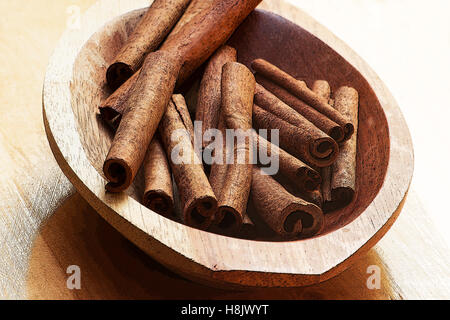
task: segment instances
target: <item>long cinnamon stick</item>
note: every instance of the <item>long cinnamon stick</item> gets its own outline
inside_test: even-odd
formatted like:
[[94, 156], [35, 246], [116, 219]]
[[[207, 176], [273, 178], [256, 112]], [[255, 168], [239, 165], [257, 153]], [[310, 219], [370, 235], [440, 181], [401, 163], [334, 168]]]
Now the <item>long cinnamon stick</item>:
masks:
[[[125, 82], [106, 99], [99, 107], [100, 113], [103, 119], [108, 122], [114, 121], [115, 125], [120, 122], [120, 118], [124, 111], [123, 108], [123, 102], [126, 98], [129, 90], [134, 84], [140, 71], [138, 70]], [[190, 21], [204, 10], [210, 7], [215, 0], [192, 0], [188, 6], [184, 13], [170, 33], [168, 37], [172, 37], [180, 31], [184, 25]]]
[[344, 133], [342, 127], [318, 111], [311, 107], [282, 87], [256, 73], [255, 77], [258, 83], [286, 104], [303, 116], [318, 128], [338, 142], [342, 141], [344, 138]]
[[334, 139], [321, 132], [321, 135], [311, 135], [299, 128], [279, 118], [273, 114], [264, 110], [255, 104], [253, 108], [253, 116], [254, 126], [259, 129], [279, 129], [279, 135], [280, 147], [295, 156], [314, 166], [323, 167], [331, 165], [335, 160], [338, 154], [339, 150], [338, 146]]
[[272, 177], [262, 174], [261, 170], [255, 167], [253, 171], [251, 195], [252, 195], [252, 201], [257, 213], [272, 230], [283, 237], [296, 238], [304, 238], [316, 235], [321, 230], [324, 220], [323, 214], [319, 207], [294, 196], [288, 192], [276, 181]]
[[[201, 82], [197, 100], [196, 116], [196, 120], [202, 122], [202, 130], [201, 135], [203, 138], [205, 132], [211, 129], [217, 129], [220, 111], [221, 97], [222, 67], [228, 62], [237, 61], [237, 54], [234, 48], [227, 46], [223, 46], [217, 50], [215, 54], [211, 57], [207, 65]], [[207, 148], [208, 142], [202, 140], [202, 148]]]
[[[225, 43], [235, 30], [251, 12], [262, 0], [214, 0], [209, 6], [208, 4], [212, 0], [207, 0], [208, 3], [197, 3], [192, 10], [179, 20], [180, 27], [176, 26], [174, 32], [170, 33], [162, 45], [160, 49], [180, 56], [183, 66], [179, 74], [179, 78], [177, 82], [178, 87], [222, 45]], [[123, 112], [123, 108], [120, 102], [125, 100], [129, 90], [137, 79], [139, 71], [137, 71], [134, 78], [132, 77], [126, 82], [108, 99], [99, 108], [107, 110], [102, 113], [107, 113], [112, 110], [115, 116]]]
[[354, 125], [344, 116], [316, 94], [300, 81], [299, 81], [287, 73], [263, 59], [257, 59], [252, 62], [252, 68], [262, 76], [268, 79], [278, 85], [284, 88], [295, 96], [302, 100], [318, 111], [323, 114], [336, 123], [341, 126], [344, 132], [344, 140], [350, 139], [354, 131]]
[[[220, 193], [216, 194], [219, 206], [215, 221], [219, 228], [238, 230], [242, 225], [247, 205], [251, 184], [252, 170], [252, 138], [251, 133], [252, 125], [252, 115], [253, 99], [255, 88], [255, 80], [253, 75], [247, 67], [237, 62], [228, 62], [223, 67], [221, 91], [222, 101], [222, 112], [224, 124], [228, 129], [233, 129], [236, 137], [234, 140], [232, 153], [233, 159], [233, 163], [226, 163], [226, 173]], [[246, 136], [247, 132], [251, 135]]]
[[195, 16], [181, 28], [177, 33], [172, 36], [170, 35], [161, 47], [161, 50], [172, 52], [180, 55], [184, 63], [180, 73], [177, 85], [181, 84], [201, 65], [222, 45], [225, 43], [235, 30], [250, 13], [263, 0], [216, 0], [212, 5]]
[[115, 90], [119, 87], [139, 69], [148, 53], [155, 51], [182, 15], [191, 0], [154, 0], [152, 4], [133, 32], [130, 36], [127, 42], [117, 55], [107, 71], [107, 81], [110, 87]]
[[[199, 163], [191, 141], [191, 137], [184, 124], [179, 112], [174, 103], [170, 101], [160, 124], [159, 130], [169, 161], [180, 198], [182, 219], [185, 224], [202, 229], [207, 229], [211, 224], [215, 213], [217, 209], [217, 200], [202, 167]], [[178, 159], [179, 156], [184, 159]]]
[[174, 200], [173, 193], [172, 176], [166, 154], [158, 138], [155, 137], [150, 144], [143, 166], [144, 170], [145, 188], [143, 200], [143, 205], [154, 211], [167, 217], [173, 215]]
[[109, 181], [106, 187], [109, 192], [121, 192], [128, 188], [131, 184], [144, 159], [146, 152], [169, 101], [175, 84], [180, 66], [179, 58], [165, 52], [157, 51], [148, 55], [138, 79], [132, 88], [123, 104], [126, 111], [120, 124], [103, 167], [104, 174]]
[[299, 189], [305, 191], [312, 191], [317, 190], [322, 180], [320, 174], [315, 170], [303, 162], [277, 146], [268, 141], [256, 133], [253, 134], [254, 141], [257, 146], [258, 152], [271, 157], [277, 155], [279, 163], [279, 173], [291, 181]]
[[336, 161], [331, 167], [331, 181], [330, 185], [331, 193], [331, 200], [325, 201], [324, 208], [327, 212], [343, 208], [352, 202], [355, 196], [357, 145], [358, 111], [359, 103], [358, 93], [354, 88], [346, 87], [341, 87], [336, 92], [334, 96], [334, 107], [353, 122], [355, 126], [355, 133], [350, 140], [341, 145], [341, 151]]

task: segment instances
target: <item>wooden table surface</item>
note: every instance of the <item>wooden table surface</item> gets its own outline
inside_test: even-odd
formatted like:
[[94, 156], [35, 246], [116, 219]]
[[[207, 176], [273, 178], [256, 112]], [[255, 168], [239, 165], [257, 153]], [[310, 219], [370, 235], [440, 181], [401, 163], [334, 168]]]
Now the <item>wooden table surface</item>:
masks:
[[[244, 292], [225, 291], [196, 284], [180, 278], [146, 256], [100, 218], [94, 210], [76, 193], [57, 165], [48, 145], [42, 121], [41, 89], [47, 61], [65, 27], [76, 27], [76, 14], [87, 9], [95, 0], [9, 0], [0, 2], [0, 9], [4, 13], [0, 22], [0, 82], [0, 247], [0, 298], [63, 299], [92, 299], [141, 298], [164, 299], [168, 298], [269, 299], [413, 299], [450, 298], [450, 274], [449, 235], [441, 232], [450, 229], [450, 219], [445, 217], [449, 210], [441, 204], [445, 199], [432, 196], [447, 194], [445, 184], [434, 178], [437, 184], [430, 187], [428, 164], [433, 163], [430, 173], [440, 172], [442, 178], [449, 176], [447, 171], [440, 170], [441, 160], [430, 157], [429, 147], [439, 145], [437, 137], [450, 138], [449, 134], [433, 128], [443, 122], [436, 116], [431, 122], [433, 113], [449, 116], [447, 93], [442, 86], [439, 69], [433, 72], [436, 82], [430, 81], [429, 69], [414, 60], [423, 51], [413, 52], [399, 58], [399, 52], [415, 44], [413, 37], [398, 38], [399, 34], [414, 33], [413, 15], [421, 11], [411, 12], [411, 6], [418, 9], [419, 1], [408, 1], [410, 17], [408, 28], [389, 18], [395, 8], [401, 12], [400, 7], [373, 0], [311, 0], [293, 1], [333, 30], [366, 59], [378, 73], [377, 65], [383, 66], [381, 76], [391, 88], [408, 120], [416, 143], [416, 175], [402, 213], [388, 234], [360, 261], [337, 277], [321, 284], [305, 288], [252, 290]], [[437, 62], [448, 58], [442, 48], [450, 52], [449, 23], [430, 15], [430, 25], [421, 19], [421, 24], [437, 32], [435, 42], [439, 43], [441, 51], [433, 53]], [[67, 269], [71, 264], [81, 267], [81, 290], [69, 290], [66, 285]], [[381, 269], [381, 289], [367, 288], [368, 268], [375, 265]], [[446, 112], [443, 105], [427, 107], [428, 115], [422, 112], [426, 94], [420, 90], [436, 89], [427, 101], [439, 101], [447, 105]], [[377, 38], [391, 46], [379, 54], [372, 52], [381, 45], [368, 40]], [[353, 17], [361, 24], [357, 29], [348, 27], [347, 15]], [[418, 74], [408, 74], [408, 61], [417, 63]], [[62, 196], [68, 199], [55, 210], [55, 205]], [[434, 157], [449, 159], [445, 150]], [[384, 22], [374, 29], [372, 22], [380, 20]], [[420, 136], [416, 131], [416, 123], [421, 125]], [[370, 7], [373, 16], [364, 17]], [[439, 40], [439, 32], [446, 38]]]

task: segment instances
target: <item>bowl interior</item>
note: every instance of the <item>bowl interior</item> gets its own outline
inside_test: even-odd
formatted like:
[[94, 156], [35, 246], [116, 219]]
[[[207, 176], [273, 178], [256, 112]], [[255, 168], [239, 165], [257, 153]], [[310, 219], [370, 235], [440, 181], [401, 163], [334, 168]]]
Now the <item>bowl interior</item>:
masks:
[[[351, 205], [342, 210], [326, 215], [325, 227], [319, 236], [341, 228], [362, 214], [375, 197], [382, 185], [387, 169], [389, 154], [389, 132], [386, 117], [376, 95], [366, 80], [357, 70], [325, 43], [297, 25], [277, 15], [261, 10], [257, 10], [251, 14], [228, 42], [238, 50], [238, 61], [249, 66], [251, 61], [256, 58], [264, 58], [285, 70], [297, 78], [305, 80], [310, 86], [316, 80], [323, 79], [329, 82], [333, 91], [344, 85], [354, 87], [360, 94], [357, 170], [356, 199]], [[83, 147], [92, 166], [103, 176], [102, 167], [114, 134], [103, 122], [97, 112], [98, 105], [112, 93], [107, 86], [105, 76], [108, 64], [123, 45], [145, 11], [136, 10], [113, 20], [92, 36], [80, 52], [74, 65], [71, 85], [73, 110], [78, 126], [78, 130]], [[127, 194], [137, 200], [141, 200], [143, 190], [142, 175], [139, 174]], [[191, 79], [190, 83], [198, 82], [199, 72]]]

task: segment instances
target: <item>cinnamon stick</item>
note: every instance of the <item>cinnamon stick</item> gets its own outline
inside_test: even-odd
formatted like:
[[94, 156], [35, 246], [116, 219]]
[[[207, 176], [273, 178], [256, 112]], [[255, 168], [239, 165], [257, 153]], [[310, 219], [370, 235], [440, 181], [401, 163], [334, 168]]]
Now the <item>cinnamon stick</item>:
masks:
[[162, 44], [161, 49], [170, 52], [179, 54], [182, 58], [183, 62], [183, 66], [180, 73], [177, 85], [181, 84], [201, 65], [222, 45], [225, 43], [235, 30], [262, 0], [216, 0], [211, 6], [203, 10], [180, 28], [178, 32], [173, 35], [169, 35], [166, 41]]
[[336, 161], [331, 167], [331, 180], [330, 185], [331, 193], [331, 200], [328, 200], [330, 197], [326, 197], [324, 208], [327, 212], [340, 209], [346, 206], [352, 202], [355, 196], [357, 145], [358, 114], [359, 100], [358, 93], [354, 88], [346, 87], [340, 87], [334, 95], [334, 107], [353, 122], [355, 126], [355, 133], [350, 140], [341, 145], [341, 151]]
[[[321, 199], [322, 205], [324, 212], [328, 211], [327, 209], [331, 201], [331, 166], [327, 167], [321, 169], [322, 180], [321, 191]], [[313, 85], [313, 91], [319, 96], [330, 103], [333, 106], [334, 103], [331, 98], [331, 88], [328, 82], [324, 80], [316, 80]]]
[[[162, 45], [160, 49], [179, 56], [183, 65], [177, 83], [177, 88], [222, 45], [225, 43], [235, 30], [251, 12], [262, 0], [216, 0], [208, 6], [209, 0], [204, 3], [199, 3], [204, 0], [198, 0], [193, 8], [187, 15], [182, 17], [179, 22], [180, 27], [176, 26], [174, 32], [170, 33]], [[123, 107], [120, 106], [120, 102], [127, 99], [128, 91], [134, 84], [137, 78], [139, 71], [135, 72], [136, 77], [132, 77], [126, 82], [108, 99], [100, 107], [100, 109], [107, 109], [103, 113], [113, 110], [113, 114], [117, 115], [123, 112]]]
[[121, 192], [128, 188], [131, 184], [144, 159], [146, 152], [169, 101], [175, 84], [180, 66], [178, 58], [165, 52], [157, 51], [148, 55], [138, 79], [132, 88], [123, 104], [125, 112], [118, 128], [103, 168], [104, 173], [109, 182], [106, 187], [109, 192]]
[[344, 138], [344, 131], [338, 124], [331, 120], [326, 116], [319, 112], [302, 101], [280, 86], [256, 73], [255, 77], [258, 83], [282, 101], [304, 117], [322, 131], [338, 142], [342, 141]]
[[270, 176], [262, 174], [261, 170], [255, 167], [253, 171], [251, 195], [253, 204], [257, 213], [268, 226], [279, 235], [283, 237], [294, 238], [304, 238], [316, 235], [322, 228], [324, 220], [323, 214], [319, 207], [294, 196], [287, 191], [275, 180]]
[[316, 94], [300, 81], [294, 78], [290, 75], [267, 61], [262, 59], [257, 59], [252, 62], [252, 67], [255, 71], [275, 84], [284, 88], [289, 92], [309, 105], [339, 125], [340, 125], [344, 132], [344, 141], [350, 139], [354, 131], [354, 125], [344, 116]]
[[233, 159], [233, 163], [225, 163], [226, 173], [225, 178], [222, 182], [223, 184], [220, 188], [220, 193], [216, 193], [218, 200], [219, 207], [215, 221], [219, 228], [237, 230], [242, 226], [243, 220], [247, 205], [251, 185], [252, 169], [252, 138], [251, 134], [252, 124], [252, 113], [253, 99], [255, 88], [255, 80], [253, 75], [247, 67], [237, 62], [228, 62], [223, 67], [221, 91], [222, 101], [222, 109], [223, 121], [226, 128], [234, 130], [235, 136], [232, 153]]
[[[211, 129], [216, 129], [218, 126], [218, 120], [220, 112], [221, 98], [222, 67], [228, 62], [237, 61], [237, 54], [234, 48], [227, 46], [223, 46], [217, 50], [215, 54], [211, 57], [207, 65], [201, 82], [197, 100], [196, 116], [196, 120], [202, 122], [202, 130], [201, 135], [203, 138], [205, 132]], [[202, 148], [207, 148], [208, 142], [202, 140]]]
[[191, 0], [154, 0], [152, 4], [135, 29], [124, 46], [117, 55], [112, 64], [108, 67], [106, 76], [109, 86], [114, 90], [118, 88], [136, 72], [142, 65], [146, 55], [151, 52], [155, 51], [170, 31], [180, 18]]
[[[170, 101], [159, 127], [159, 131], [166, 151], [180, 198], [182, 221], [188, 225], [203, 229], [207, 229], [211, 224], [215, 213], [217, 209], [217, 200], [209, 182], [198, 159], [193, 147], [190, 136], [174, 103]], [[184, 158], [178, 160], [178, 155]]]
[[279, 118], [273, 114], [264, 110], [255, 104], [253, 108], [253, 119], [255, 127], [259, 129], [279, 129], [279, 135], [280, 147], [293, 155], [314, 166], [321, 167], [329, 166], [334, 162], [338, 155], [339, 149], [336, 141], [324, 133], [312, 135], [293, 125]]
[[167, 39], [171, 38], [176, 36], [179, 31], [188, 23], [198, 15], [212, 6], [216, 0], [192, 0], [189, 4], [182, 16], [176, 24], [172, 31], [170, 33]]
[[269, 157], [277, 155], [279, 163], [279, 173], [288, 179], [299, 189], [305, 191], [312, 191], [317, 190], [322, 180], [320, 174], [315, 170], [303, 162], [277, 146], [268, 141], [256, 133], [253, 134], [254, 142], [257, 146], [258, 152], [266, 155]]
[[116, 128], [120, 121], [125, 110], [124, 109], [126, 105], [123, 103], [127, 100], [130, 89], [134, 86], [135, 82], [139, 75], [139, 72], [137, 72], [123, 84], [106, 99], [99, 107], [100, 114], [103, 119], [104, 120], [109, 123], [112, 123]]
[[174, 200], [173, 193], [172, 176], [166, 154], [158, 138], [155, 137], [150, 144], [143, 166], [144, 170], [145, 188], [143, 200], [143, 205], [156, 212], [167, 217], [171, 216], [173, 214]]
[[191, 142], [194, 146], [194, 126], [188, 110], [186, 102], [182, 94], [175, 94], [173, 95], [172, 96], [172, 100], [176, 108], [179, 113], [183, 123], [185, 126], [187, 131], [188, 131]]
[[[126, 98], [129, 90], [133, 85], [140, 71], [138, 69], [134, 74], [107, 98], [99, 107], [100, 113], [103, 119], [108, 122], [114, 121], [115, 125], [120, 122], [120, 118], [123, 113], [123, 102]], [[193, 17], [199, 14], [204, 10], [210, 7], [215, 0], [192, 0], [188, 6], [184, 13], [168, 36], [172, 37], [179, 32], [186, 23], [193, 19]]]

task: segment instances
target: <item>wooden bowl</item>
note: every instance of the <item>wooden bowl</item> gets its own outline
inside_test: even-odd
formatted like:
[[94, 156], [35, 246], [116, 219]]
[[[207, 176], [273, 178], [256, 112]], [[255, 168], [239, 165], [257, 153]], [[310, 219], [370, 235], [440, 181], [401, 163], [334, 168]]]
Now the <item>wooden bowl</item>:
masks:
[[299, 286], [308, 285], [326, 280], [345, 270], [360, 256], [369, 250], [389, 229], [399, 214], [410, 183], [413, 171], [413, 149], [407, 125], [395, 101], [383, 83], [361, 58], [327, 30], [301, 11], [280, 1], [265, 3], [247, 19], [229, 41], [237, 48], [240, 61], [248, 65], [253, 58], [264, 58], [311, 84], [316, 79], [327, 79], [334, 90], [343, 85], [354, 86], [361, 93], [358, 161], [357, 198], [351, 206], [327, 216], [325, 228], [320, 235], [312, 239], [284, 242], [250, 241], [223, 236], [195, 229], [165, 218], [140, 205], [141, 191], [139, 178], [126, 194], [109, 194], [105, 192], [105, 180], [102, 174], [102, 166], [112, 139], [110, 132], [96, 114], [96, 108], [110, 93], [106, 86], [104, 74], [108, 64], [125, 41], [144, 12], [143, 7], [148, 6], [148, 0], [119, 1], [101, 0], [82, 17], [81, 30], [68, 30], [62, 38], [49, 64], [44, 87], [44, 121], [50, 145], [61, 168], [79, 192], [103, 218], [144, 251], [169, 268], [191, 279], [219, 286], [244, 287]]

